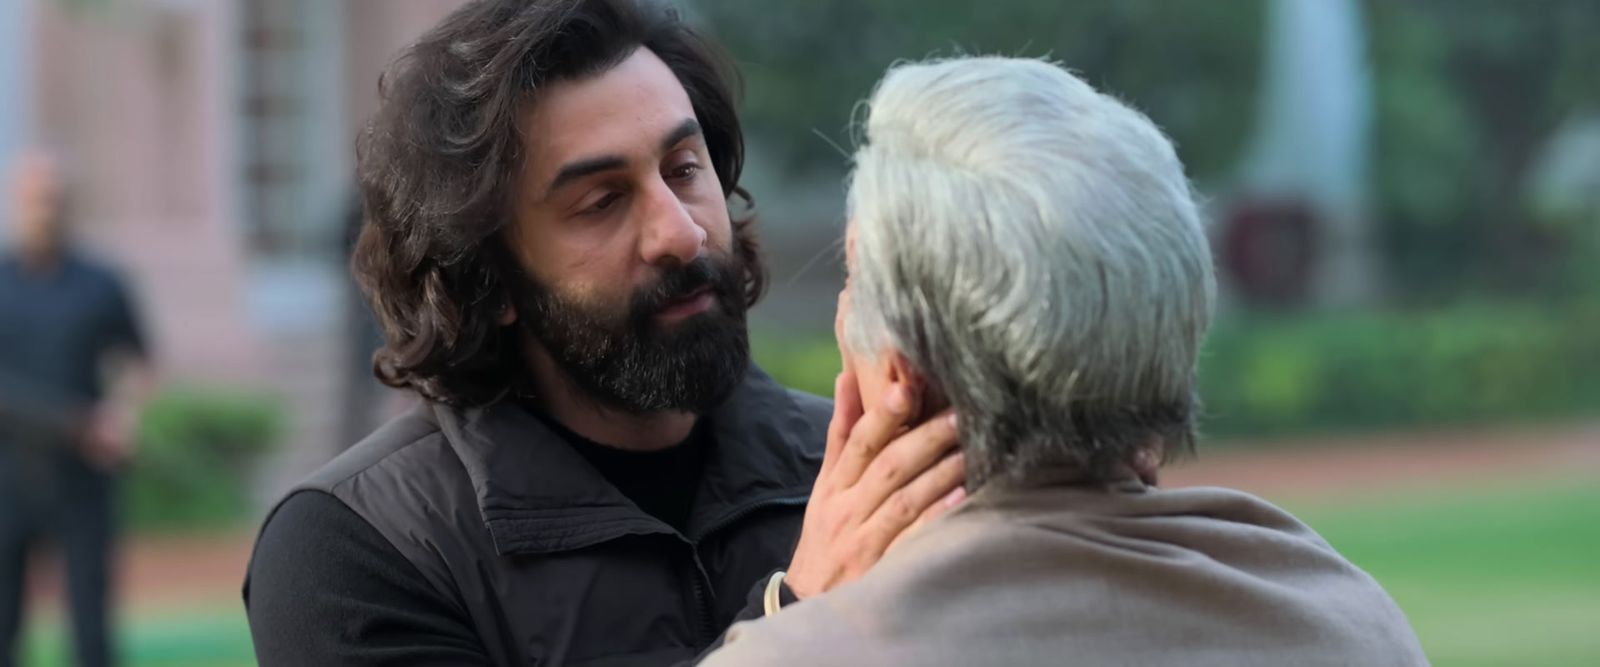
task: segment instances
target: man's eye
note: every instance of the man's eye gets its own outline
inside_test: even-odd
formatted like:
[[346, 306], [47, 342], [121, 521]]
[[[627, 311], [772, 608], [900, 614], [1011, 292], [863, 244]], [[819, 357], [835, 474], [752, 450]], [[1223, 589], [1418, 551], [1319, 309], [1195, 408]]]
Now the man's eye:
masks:
[[613, 192], [606, 195], [584, 210], [585, 213], [598, 213], [603, 212], [612, 207], [621, 197], [620, 193]]
[[689, 163], [674, 168], [669, 172], [669, 176], [678, 180], [688, 180], [693, 178], [700, 170], [699, 164]]

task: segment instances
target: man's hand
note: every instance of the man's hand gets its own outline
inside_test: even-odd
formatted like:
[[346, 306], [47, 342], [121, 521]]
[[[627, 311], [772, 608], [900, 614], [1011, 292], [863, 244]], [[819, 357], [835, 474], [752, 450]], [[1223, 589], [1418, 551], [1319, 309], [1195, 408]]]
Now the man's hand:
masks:
[[80, 441], [81, 450], [84, 458], [96, 467], [108, 472], [117, 470], [131, 459], [134, 449], [137, 412], [131, 408], [110, 402], [106, 402], [99, 405], [90, 415]]
[[954, 413], [947, 411], [909, 430], [907, 422], [914, 412], [912, 396], [905, 385], [891, 385], [880, 409], [864, 414], [856, 381], [848, 368], [836, 381], [834, 414], [830, 424], [825, 457], [804, 520], [800, 541], [784, 581], [799, 598], [811, 597], [858, 578], [900, 537], [959, 503], [964, 497], [965, 470], [958, 445]]
[[115, 358], [111, 375], [114, 379], [110, 390], [88, 415], [79, 438], [79, 447], [84, 458], [92, 465], [106, 472], [116, 472], [132, 459], [137, 443], [137, 426], [147, 398], [153, 393], [155, 382], [153, 370], [145, 359], [138, 356], [120, 355]]

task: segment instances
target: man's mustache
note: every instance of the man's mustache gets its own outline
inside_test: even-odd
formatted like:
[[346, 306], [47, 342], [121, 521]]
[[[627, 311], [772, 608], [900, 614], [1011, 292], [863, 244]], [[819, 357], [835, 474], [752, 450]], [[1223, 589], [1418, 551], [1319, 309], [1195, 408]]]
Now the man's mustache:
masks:
[[640, 318], [650, 318], [671, 304], [709, 287], [726, 308], [727, 286], [733, 284], [729, 279], [730, 268], [726, 262], [716, 261], [709, 257], [701, 256], [689, 263], [664, 270], [654, 283], [636, 291], [632, 299], [630, 311]]

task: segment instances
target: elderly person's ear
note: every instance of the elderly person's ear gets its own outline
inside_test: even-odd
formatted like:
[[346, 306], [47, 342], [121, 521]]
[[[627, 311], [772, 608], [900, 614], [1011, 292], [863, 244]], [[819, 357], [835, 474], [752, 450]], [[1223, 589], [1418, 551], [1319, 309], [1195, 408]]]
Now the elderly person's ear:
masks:
[[915, 369], [906, 357], [895, 353], [891, 362], [892, 373], [899, 378], [904, 378], [903, 382], [913, 397], [912, 414], [915, 421], [919, 422], [934, 418], [952, 407], [948, 396], [926, 376]]
[[[858, 387], [863, 409], [867, 411], [887, 409], [908, 419], [904, 424], [914, 425], [921, 422], [918, 418], [924, 414], [926, 380], [914, 370], [907, 357], [892, 349], [881, 349], [872, 354], [862, 354], [852, 348], [843, 336], [841, 327], [840, 348], [845, 371], [855, 378]], [[890, 396], [897, 394], [904, 399], [905, 403], [889, 404]], [[896, 392], [896, 388], [904, 389], [904, 393]]]
[[884, 379], [884, 387], [902, 386], [906, 389], [905, 395], [910, 399], [907, 414], [912, 416], [912, 427], [929, 416], [931, 411], [928, 398], [929, 384], [924, 376], [915, 370], [909, 360], [902, 354], [896, 351], [883, 351], [876, 362], [879, 367], [878, 371]]
[[1149, 486], [1157, 486], [1159, 481], [1159, 472], [1164, 454], [1163, 448], [1159, 440], [1154, 440], [1150, 445], [1138, 451], [1132, 462], [1133, 471], [1140, 481]]

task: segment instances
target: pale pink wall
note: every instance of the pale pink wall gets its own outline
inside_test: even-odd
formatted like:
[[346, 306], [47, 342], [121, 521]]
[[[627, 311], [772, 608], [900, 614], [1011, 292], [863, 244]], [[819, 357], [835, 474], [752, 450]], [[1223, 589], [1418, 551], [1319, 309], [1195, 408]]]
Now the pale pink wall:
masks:
[[[262, 335], [248, 321], [249, 248], [243, 247], [241, 199], [242, 167], [237, 156], [241, 117], [239, 1], [160, 2], [127, 0], [88, 10], [68, 11], [69, 2], [39, 2], [35, 17], [34, 134], [66, 149], [79, 176], [79, 231], [86, 244], [119, 263], [133, 279], [167, 372], [181, 380], [254, 381], [262, 376]], [[463, 0], [343, 0], [346, 17], [342, 48], [346, 81], [346, 137], [350, 139], [377, 107], [377, 77], [398, 52], [459, 5]]]
[[35, 95], [37, 135], [67, 152], [74, 174], [78, 233], [85, 244], [118, 263], [132, 280], [165, 371], [177, 380], [247, 382], [256, 376], [258, 348], [246, 320], [245, 267], [234, 210], [232, 22], [230, 1], [188, 3], [184, 9], [158, 9], [146, 3], [109, 3], [108, 7], [69, 11], [66, 3], [40, 3], [37, 13]]
[[220, 185], [213, 179], [221, 157], [208, 140], [218, 126], [209, 97], [216, 92], [220, 57], [206, 51], [220, 46], [210, 39], [219, 29], [214, 20], [225, 3], [197, 3], [192, 11], [133, 9], [139, 5], [111, 5], [127, 9], [64, 11], [65, 3], [43, 3], [39, 12], [37, 117], [43, 135], [70, 147], [92, 187], [89, 212], [96, 218], [106, 215], [168, 218], [190, 220], [216, 210], [209, 206]]
[[349, 94], [346, 101], [352, 138], [376, 110], [378, 102], [377, 85], [380, 74], [398, 53], [462, 4], [464, 0], [345, 0], [347, 13], [346, 72]]

